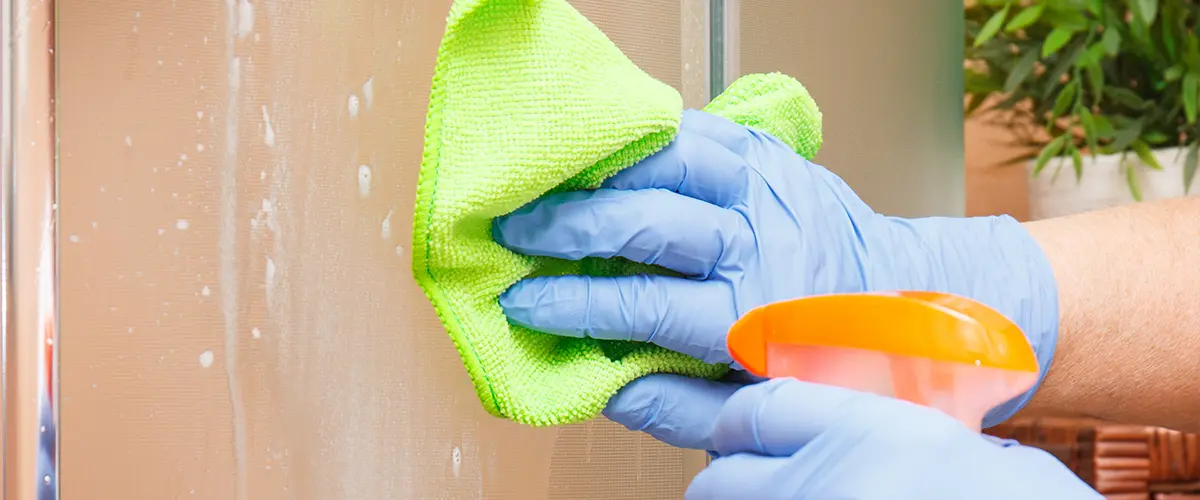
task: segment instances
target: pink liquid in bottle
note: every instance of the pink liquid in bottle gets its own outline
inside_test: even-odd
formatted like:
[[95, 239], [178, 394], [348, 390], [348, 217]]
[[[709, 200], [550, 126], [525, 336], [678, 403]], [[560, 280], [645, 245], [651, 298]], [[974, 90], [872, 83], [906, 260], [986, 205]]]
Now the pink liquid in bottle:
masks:
[[979, 431], [984, 415], [996, 404], [1017, 396], [1032, 386], [1037, 377], [1037, 373], [1013, 371], [853, 348], [780, 344], [767, 344], [768, 377], [790, 377], [804, 381], [836, 386], [895, 398], [938, 409], [962, 422], [970, 428]]
[[997, 311], [964, 297], [936, 292], [902, 291], [881, 293], [839, 294], [807, 297], [773, 303], [751, 310], [734, 324], [726, 341], [731, 355], [746, 370], [758, 376], [785, 377], [892, 397], [941, 410], [975, 431], [980, 429], [983, 416], [992, 408], [1022, 393], [1034, 385], [1038, 376], [1037, 358], [1020, 328]]

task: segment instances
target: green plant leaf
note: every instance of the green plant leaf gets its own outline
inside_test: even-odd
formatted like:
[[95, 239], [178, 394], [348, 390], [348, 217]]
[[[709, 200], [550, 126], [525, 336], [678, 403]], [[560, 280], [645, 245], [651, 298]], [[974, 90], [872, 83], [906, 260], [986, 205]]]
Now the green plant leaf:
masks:
[[1104, 89], [1104, 93], [1120, 104], [1136, 110], [1141, 110], [1146, 106], [1146, 102], [1138, 95], [1134, 92], [1126, 88], [1120, 87], [1109, 87]]
[[1068, 135], [1060, 135], [1044, 146], [1037, 156], [1033, 174], [1036, 175], [1040, 173], [1051, 159], [1059, 155], [1062, 151], [1068, 138]]
[[1187, 155], [1185, 159], [1183, 175], [1184, 179], [1185, 194], [1187, 194], [1194, 179], [1197, 171], [1198, 160], [1200, 160], [1200, 143], [1192, 143], [1188, 149]]
[[1037, 52], [1030, 50], [1019, 59], [1013, 66], [1005, 82], [1003, 89], [1004, 94], [1011, 93], [1031, 74], [1038, 57]]
[[1121, 37], [1119, 31], [1114, 27], [1105, 30], [1101, 38], [1101, 43], [1107, 55], [1112, 56], [1116, 55], [1120, 49], [1121, 43]]
[[1070, 48], [1060, 54], [1057, 62], [1042, 75], [1044, 81], [1049, 83], [1042, 92], [1041, 100], [1047, 101], [1053, 97], [1059, 83], [1067, 72], [1084, 53], [1083, 40], [1079, 40], [1075, 43], [1072, 43]]
[[1123, 166], [1126, 175], [1126, 179], [1131, 195], [1135, 201], [1140, 202], [1142, 201], [1142, 195], [1137, 177], [1136, 176], [1135, 166], [1127, 162], [1123, 162]]
[[1057, 98], [1053, 109], [1052, 116], [1057, 117], [1063, 116], [1066, 111], [1074, 104], [1076, 93], [1078, 89], [1078, 83], [1073, 81], [1065, 86], [1059, 94]]
[[1116, 131], [1111, 121], [1107, 117], [1100, 115], [1095, 116], [1096, 133], [1098, 137], [1109, 139], [1114, 138]]
[[978, 93], [976, 94], [972, 94], [964, 111], [964, 116], [969, 116], [981, 107], [987, 99], [988, 95], [983, 93]]
[[1152, 25], [1157, 17], [1158, 5], [1159, 0], [1134, 0], [1135, 14], [1146, 26]]
[[1162, 22], [1158, 25], [1160, 37], [1168, 59], [1173, 60], [1177, 59], [1177, 39], [1173, 31], [1176, 24], [1175, 14], [1174, 16], [1175, 9], [1171, 8], [1172, 6], [1168, 5], [1161, 9], [1160, 17]]
[[1184, 68], [1178, 65], [1176, 65], [1169, 68], [1163, 72], [1163, 77], [1164, 81], [1169, 82], [1173, 82], [1180, 79], [1184, 74]]
[[1045, 8], [1045, 5], [1040, 3], [1025, 8], [1015, 15], [1007, 24], [1004, 29], [1008, 32], [1014, 32], [1030, 25], [1037, 21]]
[[1143, 128], [1142, 122], [1138, 121], [1130, 124], [1126, 127], [1116, 129], [1112, 135], [1112, 142], [1106, 148], [1108, 153], [1121, 153], [1127, 150], [1140, 135]]
[[1200, 91], [1200, 76], [1193, 72], [1188, 72], [1183, 78], [1181, 85], [1181, 96], [1184, 107], [1186, 119], [1188, 124], [1195, 124], [1197, 117], [1197, 98]]
[[1088, 47], [1081, 57], [1077, 58], [1076, 65], [1078, 67], [1085, 67], [1091, 65], [1098, 65], [1104, 58], [1105, 52], [1104, 46], [1100, 43], [1095, 43]]
[[1079, 110], [1078, 115], [1087, 143], [1090, 155], [1095, 157], [1098, 152], [1098, 138], [1096, 121], [1091, 112], [1085, 106]]
[[964, 87], [966, 92], [970, 94], [982, 94], [1000, 91], [1002, 87], [990, 74], [986, 74], [970, 69], [964, 69]]
[[976, 38], [974, 44], [975, 47], [979, 47], [994, 37], [1003, 25], [1010, 8], [1010, 4], [1006, 4], [1003, 9], [996, 13], [984, 24]]
[[1043, 44], [1041, 52], [1041, 57], [1046, 58], [1060, 50], [1073, 36], [1073, 32], [1062, 28], [1054, 28], [1047, 36]]
[[1193, 71], [1200, 71], [1200, 40], [1197, 40], [1197, 36], [1187, 36], [1185, 39], [1185, 51], [1183, 57], [1185, 64]]
[[1148, 144], [1141, 140], [1136, 140], [1132, 142], [1131, 147], [1142, 163], [1151, 169], [1161, 171], [1163, 168], [1153, 154], [1152, 150]]
[[1084, 71], [1088, 78], [1095, 101], [1093, 101], [1098, 103], [1103, 93], [1104, 85], [1104, 77], [1102, 68], [1097, 64], [1091, 64], [1084, 68]]
[[[1042, 14], [1039, 20], [1039, 24], [1050, 26], [1063, 29], [1072, 32], [1084, 31], [1089, 29], [1090, 22], [1081, 7], [1061, 6], [1055, 9], [1052, 5]], [[1046, 3], [1042, 0], [1036, 3]]]
[[1142, 134], [1141, 140], [1142, 140], [1151, 145], [1160, 145], [1166, 143], [1170, 138], [1169, 136], [1161, 132], [1155, 131], [1150, 131]]

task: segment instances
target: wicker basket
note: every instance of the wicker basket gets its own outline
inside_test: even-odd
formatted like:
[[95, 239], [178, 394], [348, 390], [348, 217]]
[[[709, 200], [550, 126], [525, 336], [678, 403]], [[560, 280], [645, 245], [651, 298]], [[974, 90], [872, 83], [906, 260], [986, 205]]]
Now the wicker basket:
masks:
[[988, 433], [999, 437], [1014, 439], [1022, 443], [1043, 449], [1055, 456], [1088, 483], [1111, 500], [1200, 500], [1200, 436], [1152, 427], [1118, 425], [1092, 420], [1051, 418], [1040, 418], [1017, 421], [990, 429]]

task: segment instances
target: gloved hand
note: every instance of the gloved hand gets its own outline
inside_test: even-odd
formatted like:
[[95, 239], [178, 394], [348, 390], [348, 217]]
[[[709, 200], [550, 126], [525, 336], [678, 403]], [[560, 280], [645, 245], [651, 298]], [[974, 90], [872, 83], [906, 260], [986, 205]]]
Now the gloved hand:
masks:
[[[518, 253], [569, 259], [617, 256], [674, 270], [686, 277], [638, 276], [607, 278], [581, 276], [537, 277], [517, 283], [499, 299], [511, 321], [537, 330], [563, 335], [651, 342], [711, 362], [731, 362], [725, 343], [728, 328], [749, 309], [776, 301], [816, 294], [903, 289], [941, 291], [966, 296], [993, 307], [1021, 326], [1035, 348], [1044, 375], [1053, 356], [1058, 320], [1055, 280], [1043, 253], [1023, 227], [1009, 217], [902, 219], [875, 214], [836, 174], [807, 161], [774, 137], [700, 111], [687, 111], [676, 140], [660, 152], [610, 178], [599, 190], [552, 194], [494, 222], [494, 239]], [[984, 423], [989, 426], [1008, 418], [1028, 400], [1033, 390], [993, 411]]]
[[959, 499], [1103, 499], [1056, 459], [1043, 451], [977, 434], [939, 411], [890, 398], [787, 379], [778, 379], [747, 387], [734, 393], [719, 410], [711, 440], [719, 457], [693, 480], [685, 496], [687, 500], [720, 500], [742, 498], [765, 500], [802, 499], [920, 500]]

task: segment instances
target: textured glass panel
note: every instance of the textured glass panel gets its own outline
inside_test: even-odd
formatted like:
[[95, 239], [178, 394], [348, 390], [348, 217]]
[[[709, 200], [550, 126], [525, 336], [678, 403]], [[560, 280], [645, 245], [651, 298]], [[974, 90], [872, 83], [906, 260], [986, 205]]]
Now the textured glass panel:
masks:
[[817, 161], [841, 175], [876, 210], [897, 215], [959, 215], [963, 212], [962, 27], [962, 2], [947, 0], [845, 0], [834, 2], [779, 0], [730, 0], [728, 18], [737, 37], [730, 46], [730, 71], [734, 74], [780, 70], [797, 78], [808, 88], [823, 111], [825, 145]]
[[[485, 415], [448, 338], [411, 276], [409, 253], [413, 200], [432, 65], [449, 2], [404, 0], [228, 0], [224, 2], [59, 0], [57, 4], [58, 32], [62, 326], [62, 486], [65, 498], [270, 500], [275, 499], [676, 499], [704, 456], [676, 450], [602, 420], [559, 429], [530, 429]], [[704, 37], [681, 13], [687, 0], [631, 2], [574, 1], [649, 73], [686, 92], [708, 77], [685, 61]]]

